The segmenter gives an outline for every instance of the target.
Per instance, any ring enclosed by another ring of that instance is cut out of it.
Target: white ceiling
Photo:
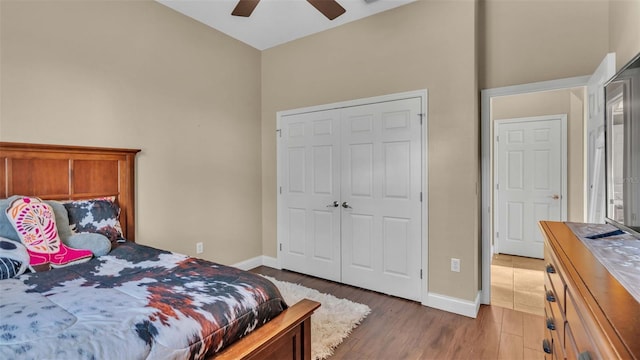
[[[155,0],[160,3],[201,22],[230,36],[250,45],[258,50],[262,50],[353,21],[412,2],[417,0],[337,0],[347,11],[332,21],[328,19],[305,0],[261,0],[249,18],[232,16],[231,13],[237,4],[237,0]]]

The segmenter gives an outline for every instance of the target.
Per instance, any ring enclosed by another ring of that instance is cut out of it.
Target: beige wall
[[[191,254],[195,253],[195,241],[204,241],[204,258],[232,264],[261,254],[260,163],[260,52],[152,1],[3,1],[1,5],[1,80],[0,140],[7,141],[141,148],[137,161],[137,239],[141,243]]]
[[[611,0],[609,12],[609,51],[616,53],[616,68],[619,69],[640,52],[640,0]]]
[[[493,98],[491,111],[492,115],[491,122],[497,120],[548,115],[567,114],[567,133],[568,137],[567,146],[568,159],[567,168],[567,192],[567,220],[577,222],[584,221],[584,176],[583,171],[584,165],[583,153],[584,89],[580,88],[506,96]]]
[[[608,51],[608,0],[565,0],[559,1],[537,0],[485,0],[480,2],[480,11],[483,24],[480,48],[480,88],[491,88],[592,74]],[[637,23],[637,12],[628,15],[629,21]]]
[[[265,255],[276,256],[276,111],[419,89],[428,89],[428,133],[429,208],[428,228],[429,254],[428,265],[429,291],[469,300],[475,299],[478,286],[477,205],[478,139],[477,88],[475,62],[475,1],[420,1],[378,15],[264,51],[262,55],[262,91],[263,247]],[[449,268],[450,257],[460,258],[462,272],[453,274]]]

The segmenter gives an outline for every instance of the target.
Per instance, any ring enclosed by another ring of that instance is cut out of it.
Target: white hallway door
[[[535,258],[543,258],[543,240],[537,224],[541,220],[563,221],[566,217],[566,115],[555,115],[529,118],[522,118],[496,121],[495,126],[496,137],[494,147],[496,155],[495,172],[495,209],[494,220],[496,252]]]
[[[281,117],[278,162],[281,169],[281,188],[279,196],[279,218],[280,261],[283,268],[308,274],[413,300],[419,300],[421,295],[422,213],[421,193],[422,179],[422,143],[421,98],[404,99],[286,116]]]

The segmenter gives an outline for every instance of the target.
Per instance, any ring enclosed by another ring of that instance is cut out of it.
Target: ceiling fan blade
[[[338,1],[333,0],[306,0],[330,20],[333,20],[347,11],[337,2]]]
[[[260,0],[239,0],[238,3],[232,12],[232,15],[236,16],[249,17],[252,13],[255,8],[258,4]]]

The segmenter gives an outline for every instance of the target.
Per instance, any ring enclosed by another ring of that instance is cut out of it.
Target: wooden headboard
[[[140,149],[124,149],[18,143],[0,142],[0,199],[15,195],[35,196],[49,200],[72,200],[111,196],[115,196],[121,210],[120,219],[124,237],[131,241],[135,241],[135,157]]]

